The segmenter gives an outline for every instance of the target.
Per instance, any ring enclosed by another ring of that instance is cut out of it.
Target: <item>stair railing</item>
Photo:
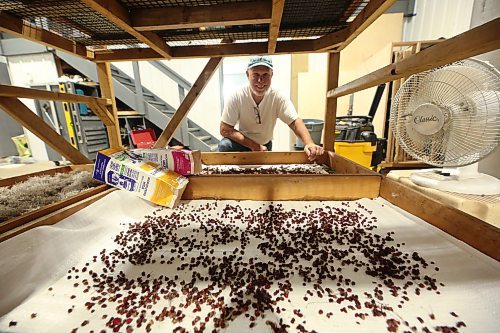
[[[181,104],[185,96],[187,90],[191,89],[192,85],[180,75],[159,61],[149,61],[150,64],[176,83],[178,84],[179,101]],[[146,112],[145,103],[140,74],[139,63],[135,61],[132,63],[136,94],[136,110],[143,115]],[[186,147],[190,145],[190,141],[187,117],[181,122],[180,131],[180,135],[183,143]]]

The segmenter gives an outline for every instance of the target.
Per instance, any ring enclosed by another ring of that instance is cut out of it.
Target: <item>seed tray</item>
[[[494,332],[500,323],[495,313],[499,303],[500,264],[381,198],[350,201],[224,201],[204,200],[186,201],[173,210],[155,207],[122,191],[116,191],[62,222],[54,232],[66,231],[71,248],[66,244],[54,244],[49,233],[22,234],[19,241],[25,242],[34,237],[39,241],[33,249],[26,249],[20,252],[36,251],[42,257],[48,249],[61,253],[61,260],[50,260],[39,268],[58,273],[44,279],[21,261],[10,274],[18,281],[4,279],[0,293],[5,301],[1,310],[7,313],[0,321],[0,330],[13,332],[38,331],[90,331],[143,332],[156,331],[195,332],[194,327],[227,332],[273,332],[283,328],[290,332],[394,332],[398,331],[443,332]],[[38,286],[21,305],[15,302],[16,296],[5,292],[17,284],[21,290],[33,287],[23,281],[34,276]],[[1,253],[9,253],[8,244],[0,244]],[[2,258],[0,264],[9,265],[8,258]],[[73,233],[77,225],[80,235]]]
[[[323,165],[329,170],[335,170],[334,174],[329,173],[321,174],[292,173],[288,174],[275,174],[271,173],[263,174],[213,174],[192,176],[183,195],[182,199],[205,199],[209,198],[226,199],[257,200],[353,200],[361,198],[374,198],[378,196],[382,176],[368,169],[356,164],[341,156],[331,153],[326,153],[318,159],[317,164]],[[268,168],[282,168],[300,165],[306,167],[315,168],[314,162],[308,161],[304,152],[273,152],[253,153],[202,153],[202,163],[206,166],[212,168],[226,168],[231,165],[236,165],[240,168],[251,168],[257,166],[263,169]]]
[[[44,217],[56,211],[79,202],[85,199],[98,194],[109,188],[107,185],[99,185],[99,186],[87,189],[77,194],[60,201],[52,203],[4,221],[0,222],[0,241],[7,239],[34,226],[34,225],[27,226],[27,224],[33,221]],[[32,177],[39,176],[51,176],[60,173],[68,173],[77,170],[81,170],[92,171],[93,165],[72,165],[29,174],[0,180],[0,186],[11,186],[25,181]],[[40,225],[44,224],[43,220],[35,225]]]

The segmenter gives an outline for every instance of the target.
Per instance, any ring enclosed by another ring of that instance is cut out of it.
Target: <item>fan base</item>
[[[454,175],[442,175],[440,169],[432,169],[413,173],[410,177],[411,181],[420,186],[432,188],[443,191],[476,195],[500,195],[500,180],[490,175],[479,173],[475,174],[474,177],[467,177],[467,178]]]

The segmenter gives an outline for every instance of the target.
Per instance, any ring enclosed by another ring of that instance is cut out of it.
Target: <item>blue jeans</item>
[[[219,142],[218,147],[218,151],[221,152],[240,152],[251,151],[251,149],[240,144],[228,138],[224,138]],[[272,151],[272,141],[267,142],[269,143],[263,145],[267,147],[268,151]]]

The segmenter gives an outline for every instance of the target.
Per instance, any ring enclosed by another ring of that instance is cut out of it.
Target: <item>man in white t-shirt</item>
[[[273,74],[273,65],[270,57],[264,56],[251,58],[246,73],[250,84],[235,92],[226,103],[222,116],[220,127],[220,132],[223,137],[219,144],[219,151],[224,152],[251,151],[268,151],[272,150],[273,131],[278,118],[289,126],[305,145],[304,149],[310,160],[315,160],[317,156],[323,154],[323,148],[314,143],[302,120],[298,115],[291,101],[270,86]],[[238,124],[238,129],[233,128]]]

